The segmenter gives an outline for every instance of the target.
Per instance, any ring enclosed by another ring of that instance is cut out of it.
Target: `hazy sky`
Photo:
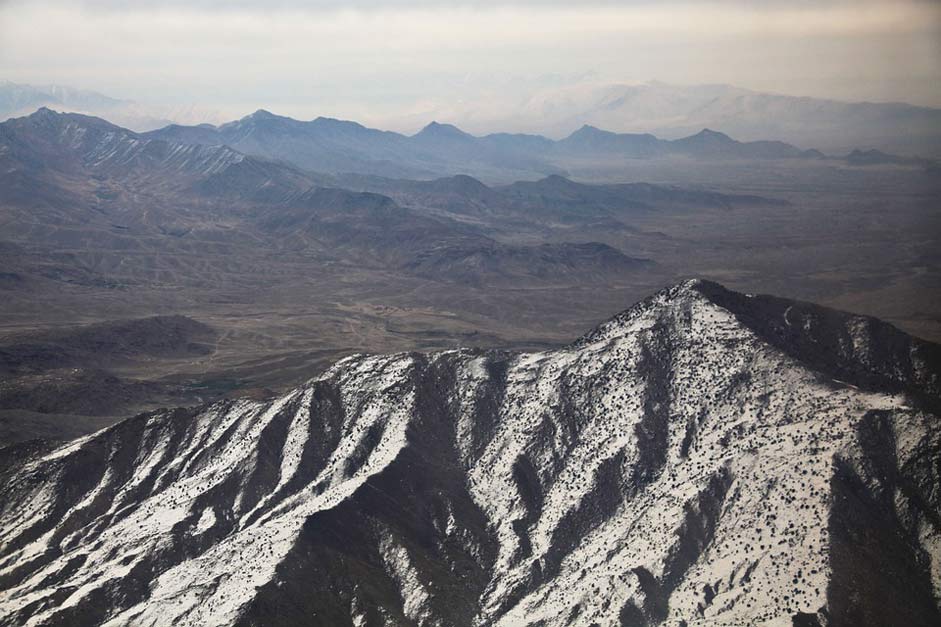
[[[517,93],[581,81],[641,82],[653,79],[676,83],[730,83],[760,90],[844,99],[893,100],[941,107],[941,3],[930,1],[859,1],[565,2],[551,0],[515,2],[433,2],[429,0],[276,2],[183,0],[57,2],[0,0],[0,79],[34,84],[59,83],[97,90],[113,96],[167,104],[193,103],[235,115],[263,107],[303,118],[323,114],[362,119],[422,111],[497,94]]]

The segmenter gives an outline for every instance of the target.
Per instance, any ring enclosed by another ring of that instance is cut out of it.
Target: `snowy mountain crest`
[[[0,624],[9,625],[322,625],[547,625],[938,624],[941,593],[939,347],[910,337],[879,321],[771,297],[738,295],[708,281],[688,281],[648,298],[565,348],[522,354],[468,350],[346,358],[306,385],[269,402],[227,401],[200,408],[142,415],[56,449],[39,442],[4,449],[0,497]]]

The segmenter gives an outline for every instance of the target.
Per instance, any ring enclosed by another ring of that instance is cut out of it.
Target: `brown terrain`
[[[920,163],[857,163],[811,155],[777,143],[737,144],[705,134],[642,154],[631,141],[585,133],[541,152],[522,140],[509,150],[438,125],[407,141],[363,135],[330,142],[291,127],[295,143],[261,143],[264,129],[247,136],[246,126],[271,120],[247,118],[225,136],[178,127],[140,136],[95,118],[43,110],[0,126],[0,445],[35,437],[66,439],[154,407],[197,404],[225,396],[269,396],[316,374],[339,356],[468,346],[522,349],[560,345],[661,287],[691,276],[711,278],[739,291],[771,293],[883,318],[909,333],[933,341],[941,341],[941,183]]]

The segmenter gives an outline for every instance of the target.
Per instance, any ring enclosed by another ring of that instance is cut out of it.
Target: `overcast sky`
[[[304,118],[324,114],[360,119],[406,112],[503,91],[522,91],[578,81],[642,82],[653,79],[674,83],[729,83],[759,90],[854,100],[903,101],[941,107],[941,3],[930,1],[820,1],[608,2],[433,2],[429,0],[276,2],[189,0],[55,2],[0,0],[0,80],[37,84],[58,83],[97,90],[113,96],[166,104],[196,104],[237,115],[262,107]]]

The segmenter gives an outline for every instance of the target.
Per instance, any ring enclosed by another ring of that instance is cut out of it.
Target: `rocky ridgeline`
[[[658,293],[564,349],[524,354],[472,351],[349,357],[300,389],[268,403],[237,401],[139,416],[57,449],[37,441],[0,451],[0,623],[7,625],[696,625],[937,625],[941,619],[941,444],[939,347],[911,338],[879,321],[776,298],[735,294],[709,282],[692,281]]]

